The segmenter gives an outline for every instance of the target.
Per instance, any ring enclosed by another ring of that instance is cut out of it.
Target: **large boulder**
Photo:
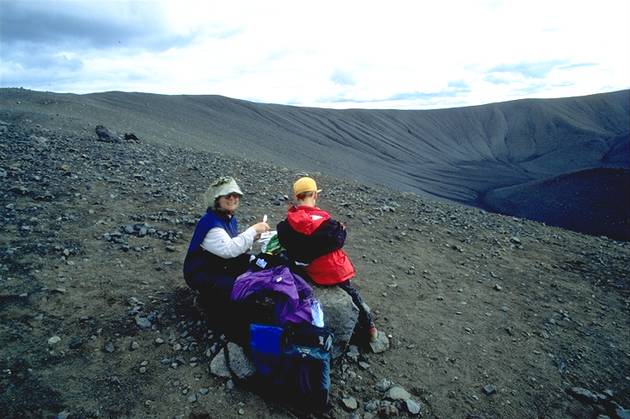
[[[249,359],[242,348],[238,345],[232,342],[228,342],[226,347],[221,350],[213,359],[210,366],[210,371],[211,373],[220,377],[231,378],[233,374],[240,379],[246,379],[252,376],[255,372],[255,367]],[[225,350],[227,351],[229,359],[229,367],[226,361]]]
[[[116,133],[111,131],[103,125],[97,125],[95,128],[95,132],[97,136],[98,141],[108,142],[113,143],[119,143],[122,141],[120,137]]]
[[[324,322],[327,327],[331,329],[335,336],[332,352],[332,358],[335,359],[345,352],[358,320],[358,315],[359,311],[349,295],[339,287],[325,287],[313,286],[314,295],[320,300],[321,306],[324,313]]]

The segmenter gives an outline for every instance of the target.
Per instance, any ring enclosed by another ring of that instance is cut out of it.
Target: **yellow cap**
[[[309,177],[302,177],[296,181],[293,185],[293,191],[295,196],[308,192],[321,192],[321,189],[318,189],[315,180]]]

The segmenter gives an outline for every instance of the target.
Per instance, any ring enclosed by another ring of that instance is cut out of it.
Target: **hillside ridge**
[[[121,132],[131,131],[151,141],[191,146],[198,149],[219,151],[236,157],[247,157],[305,171],[317,171],[370,184],[394,188],[491,210],[498,206],[488,206],[483,198],[496,189],[511,187],[583,170],[601,168],[630,168],[630,90],[579,97],[552,99],[527,99],[461,108],[430,110],[337,110],[257,103],[217,96],[169,96],[152,94],[114,92],[74,95],[3,89],[0,104],[8,106],[20,100],[22,109],[40,113],[43,118],[59,118],[88,134],[97,123]],[[603,217],[615,209],[608,209],[590,220],[602,225],[588,231],[605,235],[614,221]],[[538,194],[532,193],[530,206],[535,207]],[[585,219],[577,225],[587,225],[590,219]],[[580,208],[571,208],[578,215]]]

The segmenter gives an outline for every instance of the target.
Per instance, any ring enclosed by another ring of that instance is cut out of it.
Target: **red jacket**
[[[346,237],[346,230],[340,223],[330,217],[328,213],[316,207],[298,206],[289,209],[286,220],[280,223],[277,228],[279,241],[287,251],[291,259],[308,264],[306,271],[314,282],[321,285],[334,285],[345,281],[355,276],[355,270],[348,256],[342,248]]]

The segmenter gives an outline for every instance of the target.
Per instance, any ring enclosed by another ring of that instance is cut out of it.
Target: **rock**
[[[388,338],[384,332],[379,331],[376,342],[370,342],[369,345],[373,353],[378,354],[376,353],[381,353],[387,351],[390,347],[390,343]]]
[[[251,377],[255,372],[255,367],[246,356],[242,348],[235,343],[229,342],[227,347],[222,349],[214,358],[211,363],[210,368],[211,373],[220,377],[230,378],[231,376],[230,371],[226,363],[225,354],[226,348],[229,356],[229,367],[236,376],[241,379],[245,379]]]
[[[369,401],[365,404],[364,409],[367,412],[376,412],[379,408],[380,404],[378,400],[372,400],[370,401]]]
[[[378,415],[385,418],[390,417],[394,417],[399,415],[399,411],[397,407],[393,404],[389,402],[383,402],[380,406],[378,411]]]
[[[61,340],[62,339],[58,336],[53,336],[48,339],[48,345],[54,345],[60,342]]]
[[[124,136],[124,140],[128,141],[132,141],[138,143],[140,143],[140,139],[133,133],[125,133]]]
[[[324,315],[324,321],[327,327],[331,329],[334,334],[335,338],[331,355],[334,360],[343,354],[353,334],[358,318],[358,309],[354,304],[350,296],[339,287],[325,287],[313,286],[314,295],[319,299]]]
[[[384,392],[391,388],[392,384],[393,383],[389,380],[385,378],[384,378],[378,382],[375,386],[376,389],[381,392]]]
[[[411,399],[407,399],[406,401],[405,399],[405,405],[409,413],[413,415],[415,415],[419,414],[422,408],[422,406],[418,403]]]
[[[68,347],[71,349],[76,349],[80,348],[83,344],[83,340],[79,337],[73,337],[70,341]]]
[[[360,355],[358,347],[355,345],[350,345],[346,354],[347,358],[354,362],[358,362],[359,356]]]
[[[129,350],[132,351],[133,351],[139,348],[140,346],[137,341],[133,341],[130,343]]]
[[[121,142],[121,138],[116,134],[110,131],[105,126],[101,125],[97,125],[95,128],[95,132],[97,136],[98,141],[113,143],[117,143]]]
[[[60,412],[55,416],[55,419],[67,419],[69,418],[71,413],[69,411],[65,410],[64,410]]]
[[[115,351],[115,347],[113,343],[110,341],[108,341],[104,346],[103,350],[108,353],[112,353]]]
[[[502,290],[502,286],[498,284],[495,284],[494,288],[496,291],[500,291]]]
[[[399,386],[393,386],[387,391],[385,396],[387,399],[394,400],[407,400],[411,398],[411,395],[403,388]]]
[[[197,397],[195,393],[191,393],[188,397],[188,402],[193,403],[197,401]]]
[[[586,389],[579,387],[571,387],[568,391],[573,397],[580,401],[588,403],[594,404],[598,402],[598,397],[592,392]]]
[[[354,411],[358,408],[358,404],[357,400],[353,397],[349,397],[345,398],[342,398],[342,404],[344,408],[350,411]]]
[[[151,322],[148,318],[137,315],[135,317],[135,321],[139,328],[142,329],[149,329],[153,326]]]
[[[615,407],[615,411],[614,411],[616,415],[619,419],[630,419],[630,409],[627,409],[613,402],[613,406]]]
[[[488,396],[493,394],[496,393],[496,386],[492,385],[493,384],[488,384],[482,388],[482,390],[484,393],[484,394],[488,395]]]

